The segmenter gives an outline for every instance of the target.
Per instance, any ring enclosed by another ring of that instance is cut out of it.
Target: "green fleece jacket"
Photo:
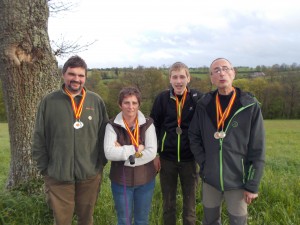
[[[90,91],[86,91],[86,97],[80,119],[84,124],[82,128],[76,130],[73,126],[75,120],[70,98],[64,91],[62,86],[62,88],[47,95],[43,98],[39,106],[38,110],[33,138],[33,143],[32,147],[33,159],[37,162],[37,167],[43,175],[47,175],[61,181],[68,181],[73,182],[83,180],[93,176],[102,171],[107,161],[104,154],[103,143],[105,128],[108,118],[105,105],[100,96]],[[75,101],[79,102],[82,96],[76,96]]]

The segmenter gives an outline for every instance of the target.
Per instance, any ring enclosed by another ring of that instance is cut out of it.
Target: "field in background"
[[[249,225],[296,225],[300,224],[300,178],[299,174],[300,168],[300,120],[265,120],[267,144],[266,167],[262,183],[261,184],[259,197],[249,208]],[[19,225],[47,225],[53,223],[51,213],[44,201],[44,194],[39,194],[31,196],[27,196],[18,191],[8,192],[4,189],[5,182],[8,174],[10,157],[7,124],[0,123],[0,224]],[[109,169],[109,165],[105,167],[104,177],[98,202],[95,211],[95,224],[102,225],[111,225],[116,224],[116,217],[110,187],[110,182],[108,177]],[[162,203],[158,176],[157,180],[150,217],[150,225],[162,225]],[[197,193],[197,225],[201,225],[202,210],[199,185]],[[178,202],[177,225],[182,224],[181,216],[182,198],[179,191],[177,198]],[[228,220],[223,209],[224,225],[228,225]],[[76,220],[74,217],[74,225]]]

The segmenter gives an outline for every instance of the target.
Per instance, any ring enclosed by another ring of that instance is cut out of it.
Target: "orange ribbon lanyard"
[[[178,126],[179,128],[181,124],[182,110],[184,106],[186,99],[187,94],[187,90],[186,88],[183,94],[182,98],[179,103],[179,100],[176,94],[175,93],[176,100],[176,104],[177,120]]]
[[[217,92],[216,99],[216,103],[217,121],[217,129],[219,130],[222,124],[222,130],[224,129],[224,125],[225,121],[229,115],[231,111],[232,107],[236,97],[236,91],[234,87],[233,89],[233,95],[232,95],[229,103],[224,112],[222,112],[221,104],[220,103],[219,95]]]
[[[136,118],[134,133],[132,133],[132,132],[128,125],[126,121],[123,116],[123,121],[125,125],[127,131],[130,137],[131,141],[134,146],[136,151],[138,151],[139,143],[139,131],[138,118]]]
[[[81,112],[82,114],[83,104],[86,96],[86,92],[83,88],[82,91],[82,97],[77,107],[74,99],[71,94],[67,88],[66,88],[64,89],[68,96],[70,97],[73,111],[74,113],[75,118],[78,122],[80,120]]]

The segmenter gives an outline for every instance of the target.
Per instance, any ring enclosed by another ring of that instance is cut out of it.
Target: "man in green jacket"
[[[211,63],[210,70],[210,76],[212,84],[216,86],[217,90],[207,93],[198,101],[195,113],[189,127],[189,131],[190,147],[200,168],[200,175],[203,181],[202,190],[202,199],[204,214],[203,225],[221,225],[221,209],[224,198],[229,216],[230,225],[247,225],[247,204],[250,204],[258,195],[259,184],[263,173],[265,154],[265,135],[263,121],[260,106],[256,99],[251,94],[241,91],[239,88],[231,86],[236,75],[234,69],[229,61],[223,58],[218,58]]]
[[[108,118],[105,105],[100,96],[95,93],[88,91],[84,86],[87,75],[87,66],[84,60],[78,56],[73,56],[67,60],[62,69],[62,75],[64,83],[60,89],[45,96],[42,100],[39,106],[37,115],[32,147],[33,157],[37,164],[37,167],[44,177],[45,185],[45,191],[48,203],[53,211],[54,220],[56,225],[67,225],[71,224],[74,211],[78,218],[78,225],[92,225],[94,208],[100,188],[103,168],[107,161],[104,154],[103,141],[105,128]]]

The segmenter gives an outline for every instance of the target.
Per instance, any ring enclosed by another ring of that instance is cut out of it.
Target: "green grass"
[[[0,190],[3,189],[8,175],[9,170],[10,156],[10,145],[9,140],[8,127],[7,123],[0,123]]]
[[[259,198],[249,207],[249,225],[296,225],[300,224],[300,178],[299,174],[300,168],[300,120],[276,120],[272,121],[265,121],[267,145],[266,160],[266,166],[264,176],[260,188]],[[43,194],[37,194],[33,196],[29,196],[19,191],[15,191],[9,192],[4,189],[9,170],[9,163],[10,157],[7,124],[0,124],[0,224],[19,225],[44,225],[53,224],[51,212],[45,203]],[[109,165],[105,167],[104,177],[94,215],[95,224],[102,225],[109,225],[116,224],[116,216],[110,186],[110,181],[108,177],[109,169]],[[162,225],[162,199],[158,177],[157,177],[150,218],[150,225]],[[199,186],[196,202],[197,225],[201,225],[201,218],[203,214]],[[178,191],[177,200],[178,211],[177,214],[177,225],[182,224],[181,214],[182,202],[182,197]],[[223,224],[228,225],[228,219],[225,208],[222,212],[223,218]],[[74,218],[74,224],[76,224],[76,218]]]

